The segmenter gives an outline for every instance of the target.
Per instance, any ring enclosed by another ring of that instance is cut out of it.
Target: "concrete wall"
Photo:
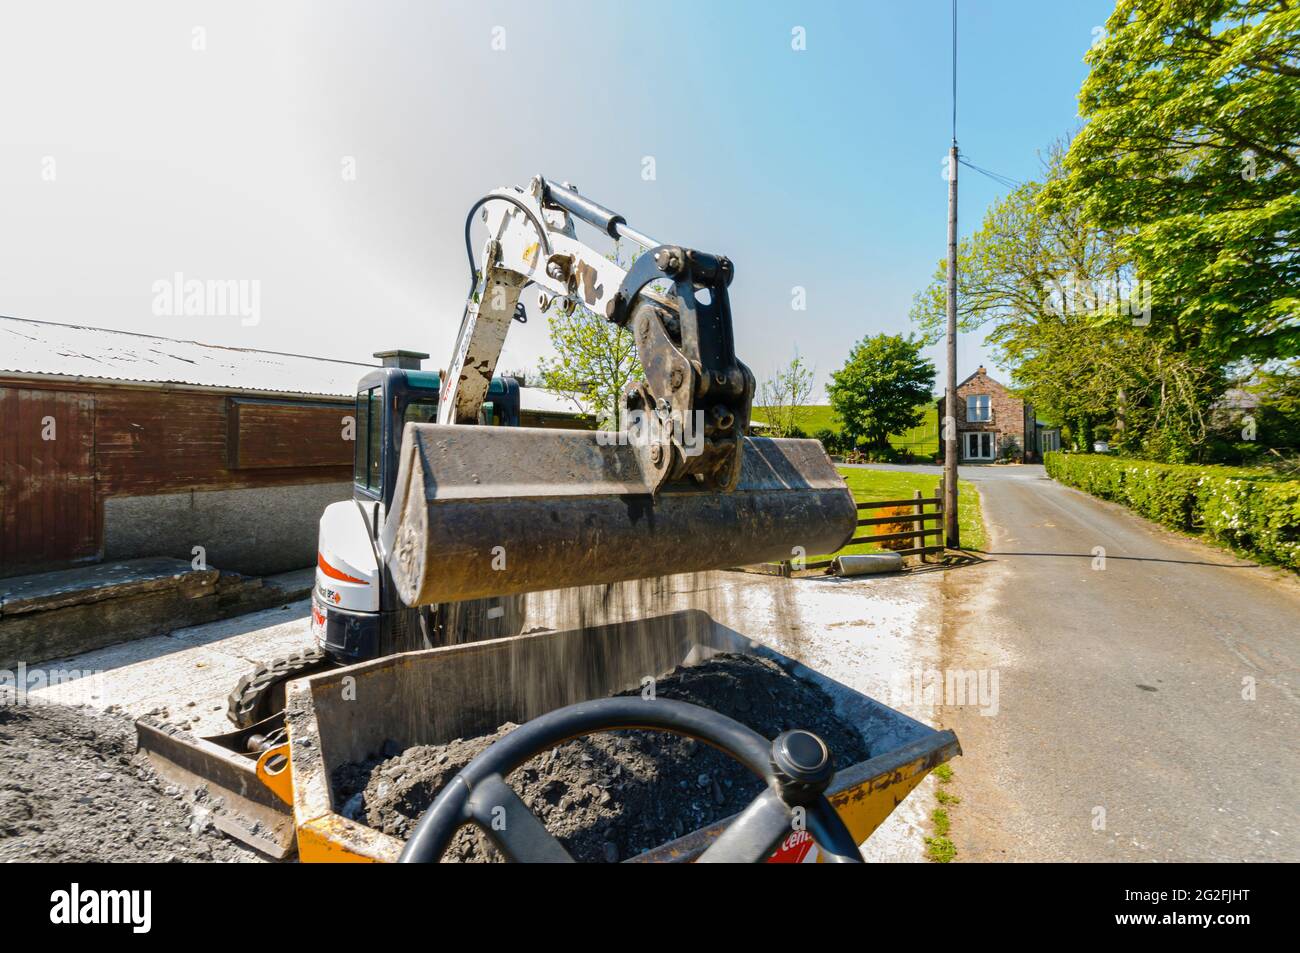
[[[314,565],[320,515],[327,504],[352,497],[350,482],[325,483],[225,490],[192,491],[159,495],[110,497],[104,501],[104,559],[122,559],[164,555],[192,561],[194,546],[204,546],[207,566],[241,573],[263,575]]]

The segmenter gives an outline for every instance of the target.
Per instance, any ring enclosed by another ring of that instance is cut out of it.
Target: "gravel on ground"
[[[192,805],[182,800],[184,792],[155,777],[146,758],[136,754],[134,724],[122,712],[40,703],[28,705],[0,704],[0,862],[162,862],[255,860],[258,856],[238,846],[211,826],[211,812],[216,805],[204,791],[197,791]]]

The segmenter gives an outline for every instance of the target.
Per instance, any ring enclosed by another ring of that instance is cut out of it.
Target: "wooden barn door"
[[[0,575],[11,575],[26,569],[56,568],[98,554],[98,535],[94,467],[94,399],[93,395],[34,389],[0,388]]]

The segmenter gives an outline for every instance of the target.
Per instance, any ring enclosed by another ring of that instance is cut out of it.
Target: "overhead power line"
[[[957,31],[956,27],[957,9],[957,0],[952,0],[952,142],[956,145],[957,137]]]
[[[958,161],[962,164],[1000,184],[1008,188],[1015,188],[1020,187],[1023,183],[1013,178],[983,168],[970,162],[966,158],[959,156]]]

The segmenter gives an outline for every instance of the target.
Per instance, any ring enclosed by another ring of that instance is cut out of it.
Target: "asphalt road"
[[[957,732],[965,750],[950,788],[964,800],[950,811],[959,860],[1300,860],[1300,812],[1293,781],[1300,772],[1300,740],[1296,678],[1300,649],[1300,586],[1294,577],[1171,533],[1127,511],[1050,481],[1038,466],[962,468],[961,476],[977,483],[990,540],[985,563],[945,574],[942,644],[945,671],[980,671],[989,687],[996,672],[996,705],[945,702],[940,719]]]

